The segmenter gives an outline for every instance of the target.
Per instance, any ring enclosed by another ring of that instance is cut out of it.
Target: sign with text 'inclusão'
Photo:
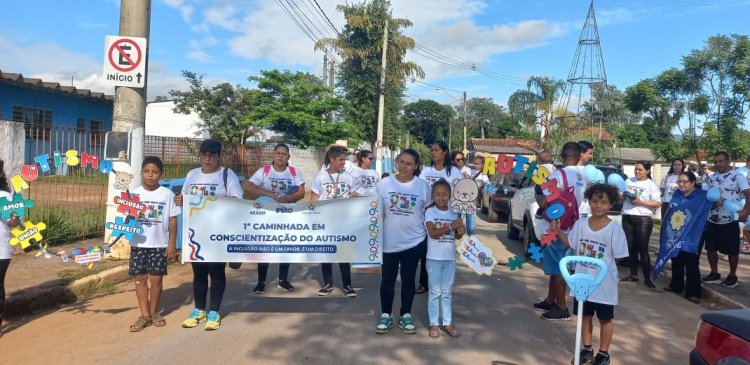
[[[145,86],[146,76],[146,61],[147,39],[139,37],[105,36],[104,61],[104,79],[107,84],[117,86],[137,87],[141,88]]]

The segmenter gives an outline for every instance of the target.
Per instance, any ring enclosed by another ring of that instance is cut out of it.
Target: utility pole
[[[463,146],[463,150],[464,156],[467,152],[467,111],[466,113],[467,107],[467,96],[466,91],[464,91],[463,96]]]
[[[452,151],[452,121],[449,120],[448,125],[449,123],[449,132],[448,137],[449,151]]]
[[[334,83],[335,65],[335,61],[333,60],[331,60],[329,72],[329,87],[331,91],[331,94],[335,93],[334,92]]]
[[[385,93],[386,69],[386,61],[388,37],[388,20],[386,17],[385,22],[382,49],[381,71],[381,75],[379,91],[379,103],[378,110],[377,131],[375,144],[376,152],[376,170],[380,176],[383,172],[383,152],[384,154],[383,145],[383,133]]]
[[[131,132],[132,136],[129,160],[133,171],[139,171],[143,159],[145,118],[147,84],[144,80],[144,88],[116,87],[113,109],[113,131],[122,132]],[[150,34],[151,0],[121,0],[119,36],[125,36],[142,37],[148,39]],[[141,185],[140,173],[133,173],[133,186]],[[150,52],[145,51],[146,58]],[[148,78],[147,72],[143,80]],[[148,63],[148,58],[143,61]]]
[[[328,78],[327,74],[328,64],[328,59],[327,54],[328,53],[324,54],[323,74],[322,81],[323,81],[323,85],[326,85]]]

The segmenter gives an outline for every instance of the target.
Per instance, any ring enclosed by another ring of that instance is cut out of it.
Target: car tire
[[[511,214],[509,210],[507,226],[507,237],[510,239],[514,240],[518,240],[520,236],[520,232],[513,224],[513,219]]]
[[[531,225],[529,224],[527,220],[524,220],[523,248],[527,258],[530,256],[529,249],[532,242],[536,242],[536,238]]]
[[[497,210],[496,212],[492,207],[489,207],[488,210],[488,221],[491,223],[497,223],[499,222],[499,218]]]

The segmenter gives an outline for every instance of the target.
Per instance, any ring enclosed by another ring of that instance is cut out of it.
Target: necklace
[[[330,172],[327,172],[330,180],[331,180],[331,183],[336,184],[338,184],[340,176],[340,173],[336,172],[337,176],[335,180],[335,182]]]

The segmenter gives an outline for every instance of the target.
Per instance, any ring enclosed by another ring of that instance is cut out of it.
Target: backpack
[[[561,172],[563,183],[563,188],[557,198],[547,204],[548,207],[553,204],[560,204],[564,207],[565,211],[558,219],[560,223],[560,230],[569,230],[579,218],[578,203],[574,191],[574,187],[568,185],[567,176],[566,172],[561,168]],[[553,220],[548,215],[546,208],[541,215],[546,221],[550,222]]]
[[[270,164],[265,166],[263,170],[261,184],[270,173],[271,165]],[[294,180],[297,176],[297,173],[295,168],[292,166],[288,166],[288,167],[293,178]]]

